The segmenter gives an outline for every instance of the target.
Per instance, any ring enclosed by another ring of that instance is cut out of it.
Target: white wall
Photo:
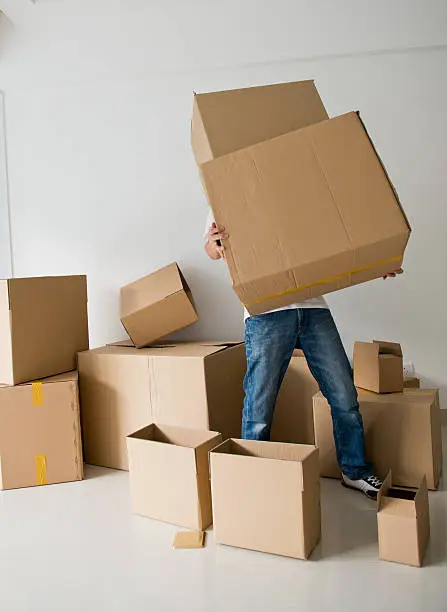
[[[199,304],[201,323],[180,335],[231,339],[242,334],[241,309],[231,290],[223,265],[206,260],[202,248],[206,206],[189,145],[189,122],[193,90],[202,91],[314,77],[331,116],[358,108],[395,184],[414,230],[407,252],[404,278],[361,285],[329,297],[349,351],[354,339],[380,338],[401,341],[407,358],[430,383],[447,389],[446,350],[447,274],[446,140],[447,132],[447,3],[443,0],[420,1],[298,0],[228,0],[219,2],[208,0],[39,0],[35,6],[28,0],[0,0],[0,6],[16,24],[16,42],[0,56],[0,87],[5,91],[15,272],[19,275],[87,272],[89,280],[92,343],[96,345],[123,336],[118,318],[118,287],[174,259],[180,262]]]

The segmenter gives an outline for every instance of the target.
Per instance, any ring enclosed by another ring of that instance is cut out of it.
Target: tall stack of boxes
[[[85,275],[41,278],[18,278],[0,281],[0,390],[0,489],[10,489],[80,480],[83,478],[83,466],[78,391],[78,377],[75,371],[77,351],[88,349],[87,288]]]

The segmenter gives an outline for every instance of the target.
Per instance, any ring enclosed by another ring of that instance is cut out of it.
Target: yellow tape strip
[[[365,267],[359,268],[337,275],[308,284],[276,294],[271,295],[246,304],[244,305],[247,307],[251,305],[258,304],[269,300],[278,298],[320,285],[335,281],[358,273],[372,269],[378,266],[385,265],[392,262],[401,260],[402,256],[397,256],[386,260],[375,262],[375,263]]]
[[[38,486],[47,484],[46,473],[46,455],[40,454],[41,455],[36,455],[35,459],[36,469],[36,483]]]
[[[32,385],[32,395],[33,405],[36,406],[42,406],[43,404],[43,394],[42,383],[40,382],[33,382]]]

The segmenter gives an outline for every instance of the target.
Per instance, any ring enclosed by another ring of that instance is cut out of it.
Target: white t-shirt
[[[275,309],[267,311],[263,314],[285,310],[303,308],[329,308],[324,297],[316,297],[314,298],[310,298],[302,302],[290,304],[290,305]],[[206,239],[210,228],[214,220],[213,215],[211,209],[208,214],[206,227],[204,237]],[[251,316],[250,315],[246,308],[244,308],[244,320]]]

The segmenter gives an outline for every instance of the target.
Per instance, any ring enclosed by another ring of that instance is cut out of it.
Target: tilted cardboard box
[[[224,246],[235,292],[251,314],[256,314],[373,279],[400,267],[410,232],[410,228],[392,186],[359,115],[355,111],[330,120],[312,80],[195,95],[192,119],[192,145],[206,194],[217,224],[225,227],[229,237]]]
[[[207,528],[212,523],[211,495],[209,473],[209,451],[222,442],[222,436],[215,432],[151,424],[126,438],[129,458],[129,473],[133,513],[198,530]]]
[[[129,284],[121,289],[121,321],[135,346],[140,347],[148,346],[155,341],[196,322],[198,318],[193,301],[191,292],[177,264],[173,263],[155,272]]]
[[[39,381],[12,387],[6,386],[0,387],[0,489],[9,489],[82,480],[83,476],[83,467],[79,410],[77,372],[70,372]]]
[[[442,466],[442,446],[439,397],[438,390],[418,389],[407,389],[401,394],[380,395],[365,391],[359,390],[359,403],[365,431],[366,459],[374,463],[375,470],[382,479],[392,470],[394,484],[404,486],[417,487],[426,474],[428,489],[434,489],[438,487]],[[322,394],[318,393],[314,398],[314,412],[315,442],[320,452],[321,476],[340,478],[340,471],[336,457],[330,408]]]
[[[302,444],[315,444],[313,417],[313,396],[318,392],[319,388],[317,383],[310,371],[302,350],[295,350],[280,390],[275,409],[270,440],[275,441]]]
[[[79,354],[78,359],[80,378],[81,410],[85,456],[86,462],[118,469],[128,469],[125,437],[152,422],[181,427],[219,431],[226,437],[240,435],[243,401],[243,379],[246,367],[244,344],[198,343],[184,343],[140,349],[124,344],[103,347]]]
[[[422,566],[425,551],[429,540],[430,532],[429,501],[425,476],[417,491],[392,487],[392,476],[389,472],[378,495],[377,502],[378,510],[377,510],[379,549],[379,559],[417,566]]]
[[[353,359],[354,367],[354,382],[357,387],[379,393],[398,393],[403,391],[404,386],[402,350],[400,344],[380,341],[374,341],[372,342],[355,342]]]
[[[85,276],[47,277],[17,278],[0,281],[0,384],[12,385],[47,377],[76,369],[76,353],[89,348],[87,305],[87,285]]]
[[[313,446],[230,439],[210,452],[211,483],[213,504],[213,531],[217,543],[302,559],[306,559],[319,541],[321,534],[321,519],[318,450]]]

